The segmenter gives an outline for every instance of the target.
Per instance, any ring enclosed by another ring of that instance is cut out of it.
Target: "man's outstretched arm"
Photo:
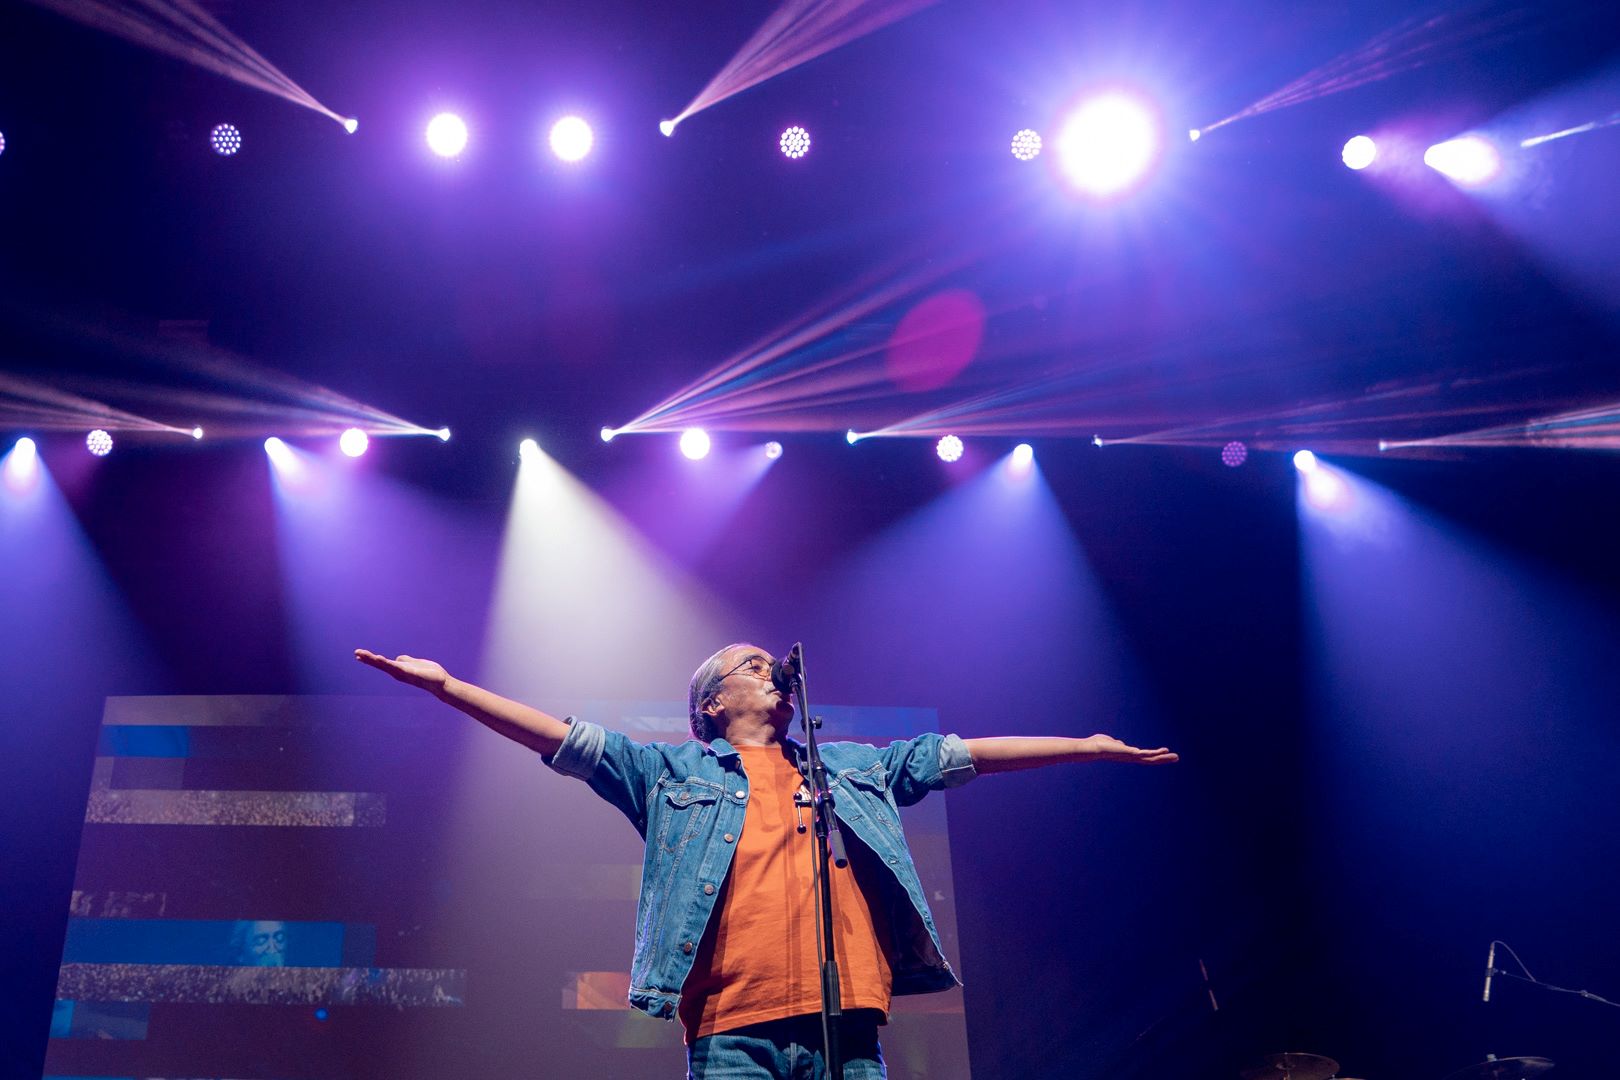
[[[1167,748],[1141,749],[1105,734],[1097,734],[1086,738],[1042,737],[1009,737],[964,739],[976,773],[1006,772],[1067,763],[1102,761],[1112,761],[1151,765],[1174,763],[1180,758]]]
[[[383,671],[399,681],[425,690],[500,734],[549,757],[555,754],[570,730],[566,723],[539,710],[453,677],[437,662],[403,655],[390,659],[364,649],[357,649],[354,655],[358,661]]]

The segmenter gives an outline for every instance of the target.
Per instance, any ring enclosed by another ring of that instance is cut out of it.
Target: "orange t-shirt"
[[[750,795],[732,864],[682,993],[678,1012],[688,1040],[767,1021],[820,1012],[820,972],[816,943],[818,909],[813,862],[816,849],[811,807],[795,808],[794,796],[803,782],[798,769],[778,747],[737,747],[750,784]],[[829,861],[842,1009],[875,1008],[886,1015],[891,1002],[892,974],[886,950],[888,931],[882,911],[874,909],[859,881],[872,882],[870,874],[887,872],[846,829],[850,865],[840,870]],[[807,826],[802,834],[797,829],[798,819]]]

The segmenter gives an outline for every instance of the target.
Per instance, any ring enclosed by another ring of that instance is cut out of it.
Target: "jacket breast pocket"
[[[712,820],[721,792],[717,785],[695,780],[664,783],[655,804],[656,813],[660,819],[656,826],[657,843],[667,852],[675,853],[680,851],[701,833],[705,826]]]

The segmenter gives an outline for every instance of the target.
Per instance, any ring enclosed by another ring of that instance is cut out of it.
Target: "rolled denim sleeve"
[[[664,769],[664,759],[655,747],[638,744],[622,733],[608,730],[600,725],[568,717],[570,729],[555,754],[541,759],[554,771],[586,782],[592,791],[619,809],[645,838],[648,795]]]
[[[918,802],[929,792],[960,786],[973,779],[976,774],[969,751],[964,741],[958,735],[927,733],[908,740],[896,741],[880,752],[891,789],[898,805],[905,806]]]

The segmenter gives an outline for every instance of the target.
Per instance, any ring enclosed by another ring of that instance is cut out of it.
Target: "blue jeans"
[[[688,1048],[689,1080],[830,1080],[823,1056],[820,1014],[811,1014],[748,1026],[699,1038]],[[839,1048],[844,1061],[843,1080],[885,1080],[886,1074],[877,1035],[877,1013],[863,1010],[846,1014],[839,1029]]]

